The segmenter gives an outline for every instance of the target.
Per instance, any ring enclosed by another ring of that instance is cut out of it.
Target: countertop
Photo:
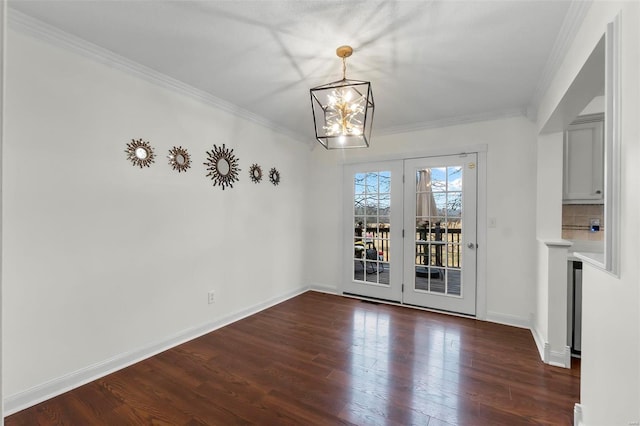
[[[593,241],[571,240],[572,246],[569,248],[567,257],[569,261],[575,261],[586,262],[599,268],[604,268],[604,252],[603,254],[604,244],[602,241]]]

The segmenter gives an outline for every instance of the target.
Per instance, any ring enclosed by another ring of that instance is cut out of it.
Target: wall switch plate
[[[213,304],[215,301],[215,292],[213,290],[208,292],[208,304]]]

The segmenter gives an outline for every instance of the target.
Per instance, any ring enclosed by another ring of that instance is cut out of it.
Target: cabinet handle
[[[600,194],[603,192],[600,190],[596,190],[595,192],[596,194]]]

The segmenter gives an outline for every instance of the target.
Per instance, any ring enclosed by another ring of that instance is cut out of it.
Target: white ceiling
[[[341,63],[334,50],[341,44],[351,44],[356,52],[348,60],[347,78],[371,81],[376,107],[372,140],[377,134],[514,113],[531,105],[570,6],[568,1],[345,1],[11,1],[9,7],[235,105],[305,140],[313,140],[314,134],[308,88],[341,79]]]

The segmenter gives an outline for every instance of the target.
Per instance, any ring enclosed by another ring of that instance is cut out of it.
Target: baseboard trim
[[[336,288],[328,286],[320,285],[316,284],[312,284],[307,288],[311,291],[335,295],[339,294]]]
[[[113,357],[44,383],[13,395],[4,398],[4,416],[10,415],[112,373],[179,345],[266,309],[308,291],[307,287],[296,289],[221,318],[215,321],[206,323],[183,331],[157,342]]]
[[[529,329],[531,328],[531,324],[528,318],[525,318],[513,315],[507,314],[491,311],[487,311],[485,320],[490,322],[522,328]]]
[[[544,340],[535,326],[536,325],[532,325],[531,330],[532,335],[534,339],[534,341],[538,350],[539,354],[541,360],[546,363],[545,358],[545,348],[546,342],[545,344]]]
[[[547,364],[554,366],[565,368],[571,368],[571,351],[569,346],[565,346],[560,350],[552,350],[551,345],[543,339],[536,327],[533,324],[530,329],[542,361]]]
[[[582,406],[579,402],[574,405],[574,426],[582,426],[583,424],[583,413]]]
[[[564,346],[561,351],[556,350],[552,350],[549,343],[545,343],[544,351],[545,355],[544,362],[550,365],[565,368],[571,368],[571,352],[569,346]]]

